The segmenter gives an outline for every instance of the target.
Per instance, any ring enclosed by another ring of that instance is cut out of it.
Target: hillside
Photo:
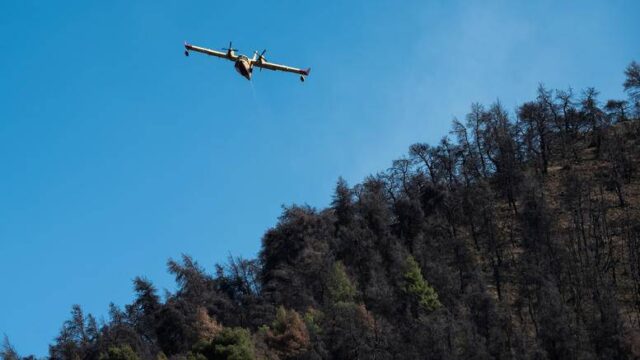
[[[393,162],[391,167],[351,187],[339,178],[331,207],[322,210],[300,205],[285,208],[276,226],[265,233],[259,259],[232,258],[208,272],[187,256],[167,262],[179,289],[162,299],[148,279],[138,278],[134,281],[135,301],[123,308],[111,307],[109,320],[100,323],[76,306],[50,349],[50,359],[579,359],[640,358],[640,82],[640,65],[633,63],[626,69],[628,100],[600,101],[598,91],[589,88],[579,94],[539,88],[537,98],[523,104],[511,115],[498,103],[486,106],[475,103],[464,121],[454,121],[451,133],[435,145],[413,144],[406,156]],[[21,358],[6,340],[2,356],[7,359]]]

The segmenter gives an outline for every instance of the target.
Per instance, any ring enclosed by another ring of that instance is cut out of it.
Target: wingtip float
[[[267,61],[265,57],[266,49],[259,53],[255,50],[253,57],[249,58],[248,56],[235,53],[240,50],[232,48],[232,42],[229,42],[229,48],[223,48],[224,52],[193,45],[185,41],[184,46],[185,49],[184,54],[188,57],[191,51],[196,52],[229,60],[234,62],[234,66],[237,72],[248,80],[251,80],[253,69],[256,68],[294,73],[300,75],[300,81],[304,82],[306,78],[310,74],[311,68],[303,69],[288,66],[270,62]]]

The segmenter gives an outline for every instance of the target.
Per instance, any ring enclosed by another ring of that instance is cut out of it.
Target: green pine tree
[[[351,282],[346,272],[345,266],[339,261],[334,263],[327,280],[327,289],[330,302],[334,304],[342,302],[345,303],[349,303],[354,302],[356,295],[356,288]]]
[[[255,358],[255,351],[250,332],[244,328],[236,327],[234,328],[223,328],[211,342],[202,341],[195,345],[191,357],[194,359],[202,359],[203,357],[209,360],[251,360]]]
[[[409,255],[406,260],[406,267],[404,275],[405,284],[403,288],[406,293],[418,304],[420,308],[428,312],[434,311],[442,306],[438,299],[438,294],[423,277],[419,265],[413,256]]]
[[[110,347],[107,354],[103,354],[98,358],[101,360],[138,360],[139,358],[133,349],[128,345],[118,346]]]

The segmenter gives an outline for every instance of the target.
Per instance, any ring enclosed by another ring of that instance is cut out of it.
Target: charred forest
[[[406,155],[392,163],[390,168],[351,185],[338,178],[331,205],[323,210],[303,205],[285,206],[277,224],[263,235],[261,252],[256,260],[234,257],[212,269],[205,269],[189,256],[168,260],[168,271],[175,276],[177,291],[160,295],[150,280],[140,276],[133,281],[134,300],[124,307],[110,306],[108,319],[99,321],[76,304],[49,348],[49,359],[166,359],[203,360],[226,359],[619,359],[640,357],[640,115],[640,64],[633,62],[625,69],[627,99],[604,100],[596,89],[554,90],[539,86],[536,97],[512,110],[499,104],[472,104],[465,119],[454,119],[451,131],[437,144],[418,143],[410,146]],[[17,353],[6,337],[0,353],[4,359],[34,359]]]

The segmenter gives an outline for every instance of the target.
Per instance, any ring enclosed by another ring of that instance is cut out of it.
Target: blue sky
[[[633,59],[640,60],[639,1],[539,1],[526,3],[511,1],[272,1],[225,2],[199,1],[80,1],[54,2],[10,0],[0,2],[0,290],[0,334],[6,333],[20,352],[43,355],[75,302],[100,318],[111,301],[121,306],[132,299],[131,280],[139,274],[150,278],[159,288],[173,289],[173,280],[166,272],[166,259],[188,253],[209,269],[231,254],[252,257],[259,251],[261,234],[276,223],[282,204],[305,203],[318,207],[327,206],[338,175],[353,185],[369,174],[388,168],[392,160],[403,155],[410,144],[420,141],[435,142],[448,132],[452,117],[463,117],[472,102],[490,103],[498,99],[509,109],[534,97],[539,81],[552,88],[595,86],[603,98],[622,98],[623,68]],[[181,50],[184,41],[219,49],[231,40],[243,53],[267,47],[267,59],[314,70],[303,85],[294,75],[264,71],[256,73],[251,83],[236,74],[231,63],[194,54],[186,59]]]

